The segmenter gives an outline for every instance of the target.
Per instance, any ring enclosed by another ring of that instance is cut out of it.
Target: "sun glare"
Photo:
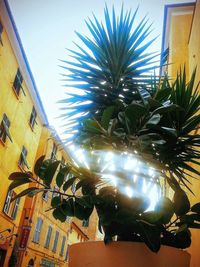
[[[153,181],[159,177],[159,172],[150,166],[149,166],[140,159],[137,153],[131,154],[127,152],[116,153],[109,151],[89,151],[77,148],[73,145],[69,146],[71,156],[78,165],[93,170],[101,175],[102,179],[106,179],[104,181],[116,187],[129,197],[137,197],[143,195],[147,196],[150,200],[150,205],[148,211],[154,209],[157,202],[160,196],[160,187]]]

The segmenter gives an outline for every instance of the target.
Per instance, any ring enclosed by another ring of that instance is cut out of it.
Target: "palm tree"
[[[184,70],[177,74],[177,79],[171,84],[167,76],[161,77],[151,74],[159,65],[155,66],[157,54],[146,51],[156,39],[147,41],[148,37],[151,32],[151,25],[148,25],[148,20],[145,16],[138,25],[133,26],[138,9],[132,14],[131,11],[125,13],[122,6],[120,17],[116,16],[114,8],[111,17],[106,6],[104,10],[105,24],[99,22],[95,16],[86,22],[91,34],[90,38],[77,33],[84,45],[85,49],[76,44],[79,51],[71,51],[73,61],[62,61],[68,65],[64,68],[70,72],[66,76],[66,87],[72,87],[81,91],[81,94],[69,91],[68,98],[60,101],[66,105],[62,108],[66,111],[62,116],[69,120],[66,127],[66,133],[75,133],[72,139],[88,148],[96,149],[110,147],[115,150],[138,151],[142,158],[149,162],[162,172],[170,185],[174,188],[179,185],[179,180],[188,188],[188,177],[190,171],[198,175],[200,173],[187,162],[198,164],[199,153],[198,149],[199,141],[199,134],[190,133],[197,128],[200,121],[200,117],[197,113],[199,108],[200,100],[197,87],[194,91],[195,71],[192,76],[190,82],[186,84],[186,75]],[[167,50],[161,57],[161,63],[165,62],[167,55]],[[165,174],[170,172],[170,176]]]

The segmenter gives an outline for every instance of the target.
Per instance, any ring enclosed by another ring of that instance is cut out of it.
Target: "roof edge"
[[[44,122],[43,123],[48,125],[49,124],[47,116],[43,106],[42,101],[40,97],[39,92],[37,88],[36,83],[27,58],[19,33],[11,10],[9,5],[8,0],[3,0],[12,26],[14,33],[20,49],[23,59],[32,83],[34,91],[35,94],[42,113]]]

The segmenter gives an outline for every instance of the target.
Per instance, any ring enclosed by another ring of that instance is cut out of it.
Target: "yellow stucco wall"
[[[97,219],[95,212],[92,216],[90,222],[90,227],[86,228],[82,227],[82,222],[76,219],[71,219],[64,223],[54,219],[52,215],[52,211],[47,211],[51,206],[52,193],[48,193],[48,201],[45,201],[42,197],[42,193],[36,196],[35,198],[31,199],[27,197],[26,198],[24,209],[30,212],[29,217],[30,215],[32,221],[31,226],[31,231],[26,252],[21,254],[20,264],[26,267],[30,259],[34,259],[35,267],[40,265],[42,259],[47,259],[57,264],[57,266],[67,266],[67,262],[65,260],[68,245],[79,242],[82,242],[90,239],[94,240],[96,235]],[[50,158],[53,146],[54,143],[58,145],[55,138],[51,138],[50,130],[45,127],[44,126],[41,136],[36,158],[38,158],[42,155],[46,155],[46,159]],[[40,242],[37,244],[33,242],[33,237],[38,217],[42,219],[43,223],[42,230],[40,238]],[[49,225],[51,225],[53,229],[49,248],[44,247],[47,231]],[[64,157],[66,162],[69,160],[66,152],[59,146],[58,147],[56,157],[59,161]],[[56,253],[52,252],[54,237],[56,231],[60,232],[58,242],[57,249]],[[66,236],[66,241],[63,256],[59,255],[61,247],[62,241],[62,236]],[[26,220],[25,223],[22,219],[22,224],[26,224]],[[53,183],[55,186],[55,177]],[[31,216],[31,212],[34,214]]]
[[[26,197],[25,205],[24,208],[31,219],[32,223],[28,223],[22,220],[22,224],[26,224],[31,226],[31,231],[27,247],[26,252],[20,255],[20,266],[27,266],[30,259],[34,259],[35,266],[40,266],[41,260],[46,259],[57,264],[59,266],[67,266],[67,262],[65,261],[65,257],[68,245],[75,243],[84,241],[88,239],[87,236],[88,234],[94,241],[96,230],[96,225],[94,226],[95,221],[92,219],[90,227],[86,228],[81,227],[82,223],[81,221],[75,220],[73,228],[71,225],[72,219],[69,220],[62,224],[59,220],[55,220],[52,215],[52,211],[47,211],[51,206],[52,193],[48,193],[48,199],[47,201],[42,198],[42,192],[32,199]],[[46,159],[50,158],[54,142],[57,146],[58,145],[55,139],[51,137],[50,130],[44,127],[41,136],[36,158],[38,158],[42,155],[46,155]],[[33,238],[36,224],[37,222],[37,218],[41,218],[43,221],[42,229],[40,237],[40,240],[38,244],[33,242]],[[51,225],[53,229],[49,248],[44,247],[46,238],[47,230],[49,225]],[[65,151],[59,146],[56,155],[57,160],[61,160],[63,156],[66,162],[68,161],[68,157]],[[54,237],[56,231],[59,231],[59,236],[57,248],[56,253],[52,252]],[[61,249],[62,239],[65,235],[66,239],[63,256],[59,254]],[[55,177],[53,181],[53,187],[55,184]],[[31,215],[31,210],[34,212],[31,218]],[[32,208],[30,211],[30,206]]]
[[[31,219],[32,223],[30,224],[31,228],[30,236],[28,242],[26,252],[21,255],[20,266],[27,266],[30,259],[34,259],[35,266],[40,266],[41,260],[46,259],[56,264],[56,266],[67,266],[67,263],[64,261],[66,253],[68,237],[70,228],[70,222],[62,223],[59,221],[54,219],[52,215],[52,211],[47,211],[51,206],[52,193],[48,193],[48,201],[44,200],[41,192],[33,199],[26,197],[26,200],[24,208],[29,213],[28,211],[33,212]],[[42,132],[40,141],[37,153],[36,158],[38,158],[42,155],[46,155],[46,159],[50,158],[53,146],[54,141],[51,137],[50,130],[44,127]],[[34,243],[33,238],[38,217],[39,219],[40,217],[43,221],[39,243]],[[47,232],[49,224],[52,228],[52,233],[49,248],[44,248]],[[67,162],[67,156],[64,150],[58,148],[56,157],[60,161],[63,156]],[[56,253],[52,251],[55,233],[57,231],[59,232],[59,236]],[[60,255],[60,251],[62,242],[62,237],[65,236],[66,240],[63,256]],[[23,224],[27,224],[25,220]],[[29,210],[31,206],[32,210]]]
[[[189,42],[189,68],[190,76],[195,67],[197,67],[196,84],[200,81],[200,0],[197,0],[191,31],[191,34]],[[192,230],[192,244],[189,250],[192,256],[191,261],[191,267],[199,267],[200,265],[200,255],[199,251],[200,243],[200,230]],[[195,194],[195,196],[191,196],[190,198],[192,202],[193,203],[200,202],[200,183],[199,179],[197,180],[193,179],[192,183],[193,183],[192,189]]]
[[[194,14],[190,14],[177,16],[171,16],[170,21],[171,25],[169,29],[169,43],[170,53],[169,62],[174,64],[168,67],[168,74],[174,79],[177,71],[180,69],[180,65],[186,65],[187,75],[187,79],[189,79],[195,67],[197,67],[196,80],[196,85],[200,80],[200,0],[197,0],[196,6],[194,10]],[[191,262],[190,267],[200,267],[200,255],[199,251],[200,243],[200,230],[192,230],[192,242],[191,246],[188,250],[191,255]],[[190,197],[191,204],[196,204],[194,203],[200,202],[200,181],[193,179],[191,188],[195,195],[188,193],[189,199]],[[190,7],[185,7],[185,11],[187,12],[187,8],[190,9]]]
[[[15,48],[16,43],[11,38],[9,41],[10,33],[10,29],[6,32],[6,26],[1,35],[3,46],[0,43],[0,124],[4,113],[8,116],[11,124],[9,128],[13,143],[7,138],[5,144],[0,141],[0,232],[8,228],[11,228],[11,234],[5,233],[0,238],[0,249],[6,250],[6,258],[3,266],[7,267],[15,243],[19,243],[21,236],[21,232],[22,226],[26,225],[31,226],[31,230],[27,248],[24,252],[17,251],[17,256],[19,260],[18,266],[28,266],[28,262],[33,258],[35,266],[40,266],[42,258],[55,263],[55,267],[62,266],[67,266],[67,262],[64,261],[68,244],[84,241],[90,239],[94,240],[96,232],[96,224],[97,220],[95,212],[90,222],[90,227],[86,228],[82,228],[82,222],[75,220],[74,223],[75,227],[71,226],[72,219],[63,224],[52,217],[52,211],[46,212],[49,209],[52,195],[50,194],[47,202],[45,201],[40,194],[33,198],[26,197],[21,198],[16,219],[12,219],[3,212],[3,209],[10,182],[8,179],[9,174],[15,171],[21,171],[18,165],[19,159],[23,144],[28,151],[27,160],[31,172],[37,158],[45,154],[46,158],[50,158],[52,150],[53,143],[56,143],[56,138],[51,138],[51,131],[43,125],[45,121],[37,115],[37,123],[32,130],[29,124],[30,116],[35,99],[31,90],[24,80],[22,85],[25,95],[21,90],[19,98],[15,93],[12,87],[17,70],[23,59],[19,58],[18,51],[15,57]],[[33,237],[38,216],[43,220],[43,224],[39,244],[33,243]],[[51,225],[53,229],[49,249],[44,248],[48,225]],[[51,252],[56,229],[59,233],[59,238],[56,252]],[[61,160],[62,156],[68,161],[68,157],[65,151],[58,145],[57,159]],[[60,255],[60,252],[63,236],[67,237],[63,255]],[[9,235],[18,233],[18,238],[14,237],[7,240],[5,238]],[[16,194],[27,187],[26,185],[15,189]],[[3,21],[1,21],[1,11],[0,13],[0,20],[4,27]],[[23,69],[26,64],[23,63]],[[23,70],[20,70],[23,76]],[[24,75],[27,76],[27,71]],[[35,106],[37,112],[37,107]]]
[[[191,14],[184,14],[179,15],[175,13],[176,14],[172,14],[170,21],[170,27],[169,32],[170,30],[169,43],[169,60],[168,73],[169,75],[173,80],[176,76],[178,71],[180,70],[180,65],[183,70],[184,65],[186,66],[186,70],[188,75],[189,66],[188,51],[188,43],[191,25],[193,15]]]
[[[0,231],[9,228],[13,230],[10,234],[17,232],[20,218],[23,208],[24,199],[21,199],[16,219],[14,221],[2,212],[4,205],[10,182],[8,179],[9,174],[15,171],[19,171],[18,162],[23,145],[25,146],[28,152],[27,159],[30,169],[33,166],[41,133],[42,125],[38,116],[37,119],[37,126],[36,124],[33,131],[29,125],[30,114],[32,110],[33,104],[29,91],[24,81],[22,85],[26,95],[25,97],[21,91],[18,99],[12,87],[17,70],[19,66],[15,56],[7,34],[5,28],[4,29],[1,38],[3,43],[3,47],[0,43],[0,124],[5,112],[11,122],[10,131],[13,140],[12,144],[8,138],[7,139],[5,145],[0,141],[0,195],[1,193],[0,202]],[[5,267],[10,256],[15,238],[13,239],[8,247]],[[18,192],[17,188],[15,192]],[[0,243],[4,243],[1,240]]]

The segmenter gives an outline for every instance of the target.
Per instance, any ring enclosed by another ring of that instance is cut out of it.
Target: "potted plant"
[[[64,223],[67,216],[74,216],[81,220],[88,219],[95,208],[99,218],[99,231],[103,233],[106,246],[101,242],[71,245],[69,267],[86,266],[124,266],[128,267],[155,266],[185,267],[189,265],[190,256],[184,249],[190,246],[191,242],[190,228],[200,228],[200,202],[191,207],[188,194],[192,193],[191,186],[192,180],[199,172],[194,165],[198,166],[200,138],[196,130],[200,121],[200,116],[198,112],[200,105],[200,97],[196,88],[194,88],[195,72],[187,83],[185,70],[180,70],[175,81],[171,81],[167,76],[160,77],[150,72],[156,68],[154,62],[156,54],[145,52],[154,40],[146,41],[151,31],[146,18],[134,27],[134,22],[137,11],[133,14],[122,9],[118,18],[113,8],[112,17],[105,6],[105,26],[95,18],[86,22],[93,38],[89,38],[77,33],[87,49],[78,45],[79,51],[71,51],[74,59],[72,62],[64,61],[67,65],[67,86],[81,90],[83,94],[68,92],[69,97],[61,102],[66,104],[64,117],[69,118],[68,132],[77,132],[73,137],[75,142],[84,148],[89,163],[85,165],[72,161],[62,167],[57,171],[60,161],[54,160],[45,160],[45,156],[40,157],[35,164],[34,171],[36,178],[32,172],[12,173],[8,179],[12,180],[10,189],[25,183],[36,182],[36,186],[27,188],[15,197],[21,197],[28,194],[32,196],[37,193],[47,190],[53,192],[52,182],[55,176],[56,183],[59,189],[57,196],[53,197],[51,203],[54,217]],[[149,192],[154,186],[157,191],[158,201],[152,205]],[[165,62],[167,53],[163,53],[161,62]],[[108,155],[112,152],[112,160]]]

